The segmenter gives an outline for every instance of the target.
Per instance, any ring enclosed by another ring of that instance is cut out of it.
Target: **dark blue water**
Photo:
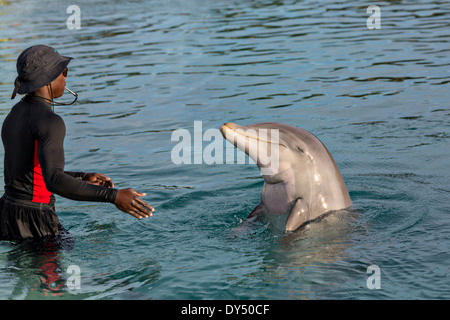
[[[450,299],[450,220],[449,156],[450,4],[444,1],[402,1],[377,3],[381,10],[381,29],[367,29],[368,5],[359,2],[305,1],[76,1],[81,10],[81,30],[68,30],[66,9],[73,1],[0,1],[0,113],[2,121],[16,100],[11,102],[16,58],[25,47],[42,43],[56,47],[61,54],[73,56],[66,85],[80,95],[74,106],[54,108],[66,121],[67,135],[65,140],[66,170],[99,171],[111,177],[118,188],[132,187],[148,194],[143,198],[157,208],[153,217],[139,221],[117,210],[114,205],[73,201],[57,197],[57,211],[61,221],[74,238],[74,246],[38,249],[7,242],[0,243],[0,299]],[[172,132],[183,128],[194,134],[194,121],[201,121],[203,131],[220,127],[225,121],[248,124],[274,120],[310,130],[326,144],[341,171],[355,206],[349,211],[333,213],[295,233],[284,235],[263,220],[247,229],[240,224],[259,201],[263,180],[256,166],[249,164],[174,164],[170,155],[177,142],[171,141]],[[368,269],[373,264],[380,268],[380,289],[368,289]],[[80,289],[69,289],[67,284],[73,264],[81,270]]]

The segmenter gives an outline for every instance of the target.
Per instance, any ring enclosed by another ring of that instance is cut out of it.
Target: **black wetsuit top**
[[[51,104],[39,98],[28,95],[15,105],[5,119],[2,128],[1,135],[5,151],[4,164],[5,194],[17,199],[30,201],[36,203],[54,204],[55,200],[54,193],[73,200],[105,202],[114,203],[117,193],[117,189],[90,184],[82,180],[84,173],[80,172],[70,172],[64,171],[64,154],[63,143],[66,131],[63,119],[51,110]]]

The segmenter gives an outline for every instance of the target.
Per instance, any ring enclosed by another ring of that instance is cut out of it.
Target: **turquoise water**
[[[450,3],[435,1],[407,1],[377,2],[381,10],[381,29],[369,30],[366,25],[368,3],[320,1],[93,1],[76,0],[81,12],[81,30],[68,30],[66,9],[73,1],[2,1],[0,7],[0,115],[2,122],[14,102],[10,100],[15,74],[15,61],[22,48],[42,43],[56,47],[61,54],[73,56],[66,85],[80,95],[77,104],[68,107],[56,106],[54,110],[66,120],[67,132],[65,141],[66,169],[103,172],[112,178],[118,188],[132,187],[148,194],[143,198],[157,209],[153,217],[139,221],[117,210],[114,205],[72,201],[57,197],[57,211],[61,221],[74,238],[73,248],[37,249],[6,242],[0,243],[0,299],[450,299],[449,118],[449,57]],[[244,229],[240,224],[258,202],[263,180],[256,166],[249,164],[173,164],[170,153],[177,143],[171,140],[172,131],[185,128],[194,134],[194,121],[202,121],[202,130],[218,128],[226,121],[248,124],[274,120],[310,130],[324,142],[338,164],[355,206],[348,211],[333,213],[295,233],[284,235],[264,220]],[[368,289],[367,282],[371,264],[380,267],[380,289]],[[67,285],[73,264],[80,269],[80,288],[70,289]]]

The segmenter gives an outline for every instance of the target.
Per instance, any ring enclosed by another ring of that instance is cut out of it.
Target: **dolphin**
[[[330,211],[344,209],[350,206],[352,202],[344,181],[333,158],[323,143],[310,132],[290,125],[273,122],[262,123],[243,126],[233,123],[227,122],[219,128],[225,139],[247,154],[257,165],[264,178],[264,184],[261,194],[261,200],[247,218],[261,214],[278,215],[288,215],[284,228],[285,232],[295,231],[306,223],[315,219]]]

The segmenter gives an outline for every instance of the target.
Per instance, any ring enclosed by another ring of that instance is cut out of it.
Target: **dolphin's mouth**
[[[227,122],[219,128],[224,138],[238,149],[245,152],[257,165],[263,175],[272,175],[278,172],[281,146],[285,147],[279,140],[279,130],[275,128],[258,127],[257,125],[241,126],[233,123]]]
[[[233,135],[227,134],[227,131],[231,131],[237,135],[247,138],[255,140],[255,141],[270,144],[274,144],[273,140],[269,139],[265,139],[261,138],[258,134],[258,129],[254,129],[243,126],[238,125],[230,122],[227,122],[220,127],[220,130],[225,139],[232,143],[236,146],[237,142]],[[279,141],[279,136],[277,140],[276,145],[286,147],[286,146]],[[270,134],[273,134],[272,130]]]
[[[228,122],[221,126],[220,130],[225,137],[226,138],[227,138],[226,134],[228,130],[230,130],[238,135],[245,136],[245,137],[259,141],[266,142],[270,143],[270,141],[264,140],[259,138],[257,134],[253,134],[257,132],[254,130],[248,130],[248,128],[232,123]]]

